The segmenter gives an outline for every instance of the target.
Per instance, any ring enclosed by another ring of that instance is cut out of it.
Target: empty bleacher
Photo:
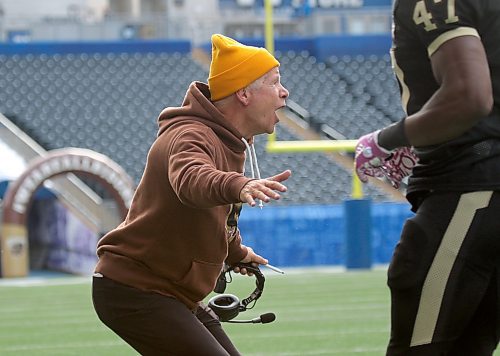
[[[389,56],[362,55],[352,56],[331,56],[325,63],[316,61],[307,51],[297,53],[293,52],[278,53],[282,67],[281,71],[283,83],[290,89],[290,98],[298,103],[311,114],[311,119],[316,126],[327,125],[334,129],[348,139],[355,139],[365,134],[398,120],[404,116],[399,99],[399,90],[391,66]]]
[[[190,81],[206,81],[208,72],[187,54],[173,53],[99,53],[95,54],[54,54],[0,55],[0,110],[18,126],[48,150],[65,147],[78,147],[89,148],[109,156],[121,165],[138,182],[141,176],[149,146],[155,138],[157,129],[156,118],[163,107],[180,105]],[[290,91],[290,98],[306,109],[317,123],[331,126],[347,138],[355,138],[400,117],[392,93],[395,88],[389,77],[387,58],[372,57],[364,58],[332,58],[326,63],[320,63],[306,53],[276,53],[282,64],[282,81]],[[260,136],[255,140],[262,176],[269,176],[286,169],[293,170],[293,176],[287,183],[289,191],[277,205],[302,204],[337,204],[351,195],[351,171],[336,164],[326,155],[321,153],[293,154],[271,154],[265,151],[266,136]],[[368,186],[364,192],[375,200],[387,200],[388,196],[376,187]],[[300,139],[282,125],[277,126],[278,139],[287,140]]]

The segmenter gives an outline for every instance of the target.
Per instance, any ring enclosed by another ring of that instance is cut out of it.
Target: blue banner
[[[294,9],[303,11],[307,13],[313,9],[335,9],[358,8],[356,9],[375,7],[392,7],[392,0],[271,0],[274,7],[283,8],[291,7]],[[260,8],[264,7],[265,0],[219,0],[219,4],[221,8],[228,7],[240,7],[244,8],[255,7]]]

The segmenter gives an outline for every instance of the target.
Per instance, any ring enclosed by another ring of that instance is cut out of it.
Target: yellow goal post
[[[271,153],[301,153],[324,152],[354,152],[355,147],[357,140],[304,140],[284,141],[276,140],[276,134],[274,133],[268,136],[268,141],[266,146],[266,150]],[[362,183],[353,170],[352,175],[352,184],[351,197],[354,199],[362,199],[363,197]]]
[[[268,137],[268,142],[266,148],[269,153],[296,153],[300,152],[304,153],[319,152],[354,152],[356,140],[309,140],[287,141],[277,141],[275,132]],[[274,55],[274,42],[273,19],[273,9],[272,0],[264,0],[265,10],[265,45],[267,50]],[[351,197],[354,199],[363,199],[363,194],[361,182],[353,170],[352,175],[352,186]]]

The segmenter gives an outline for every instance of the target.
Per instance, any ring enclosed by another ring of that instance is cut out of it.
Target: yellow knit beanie
[[[245,87],[266,73],[273,68],[280,64],[266,49],[262,48],[244,45],[228,37],[219,34],[215,34],[211,36],[212,44],[212,59],[208,81],[212,102],[228,96]]]

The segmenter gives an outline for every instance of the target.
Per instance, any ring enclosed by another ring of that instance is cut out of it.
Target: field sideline
[[[343,355],[383,355],[389,332],[389,293],[385,283],[385,270],[339,272],[338,269],[313,268],[309,269],[288,269],[286,276],[266,271],[266,283],[264,292],[254,309],[240,314],[239,319],[251,319],[267,312],[274,312],[278,318],[275,322],[263,325],[253,324],[225,324],[225,328],[243,355]],[[0,280],[0,355],[137,355],[134,351],[100,323],[93,310],[90,297],[90,278],[84,277],[36,279],[29,278]],[[225,292],[236,294],[240,298],[246,298],[255,287],[253,278],[237,276]]]

